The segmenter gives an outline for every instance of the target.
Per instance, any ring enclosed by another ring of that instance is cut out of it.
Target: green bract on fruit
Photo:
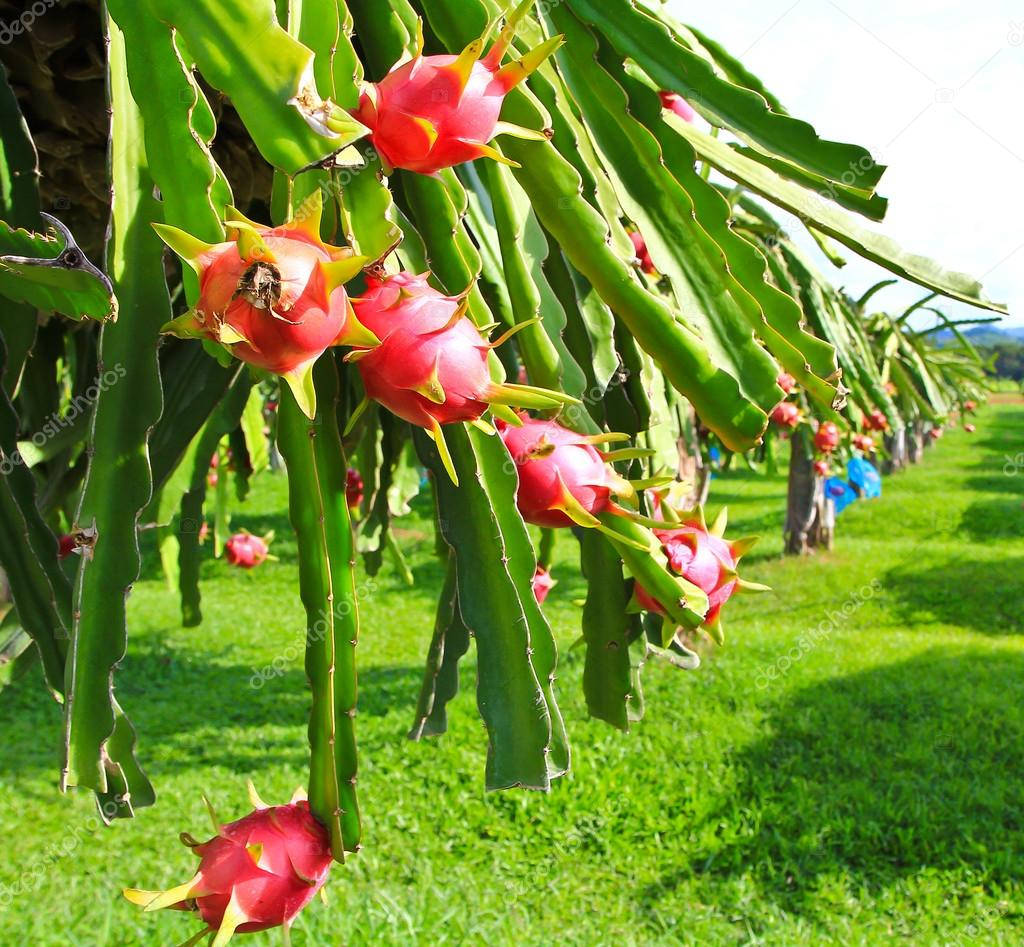
[[[354,116],[371,131],[370,138],[386,166],[427,174],[483,157],[515,165],[487,143],[498,134],[510,134],[521,138],[545,140],[547,134],[501,122],[499,117],[505,96],[528,76],[562,43],[562,37],[551,38],[516,62],[500,65],[515,33],[517,25],[533,3],[528,0],[514,11],[501,35],[484,58],[480,58],[488,38],[486,34],[466,47],[460,55],[422,56],[422,35],[415,57],[396,66],[383,80],[366,88]]]
[[[165,331],[183,337],[197,337],[223,346],[236,358],[285,378],[308,417],[315,415],[315,397],[311,376],[313,363],[332,345],[372,344],[377,340],[358,324],[343,286],[369,261],[347,249],[327,245],[320,239],[321,199],[318,194],[308,203],[308,215],[276,228],[253,223],[230,207],[226,224],[230,240],[211,246],[175,228],[158,224],[154,225],[161,237],[199,276],[199,299],[189,312],[165,326]]]

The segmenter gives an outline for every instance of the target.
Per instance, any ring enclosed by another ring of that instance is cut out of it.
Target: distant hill
[[[985,347],[1003,343],[1015,343],[1024,344],[1024,327],[1014,326],[1001,328],[996,324],[991,325],[981,325],[968,329],[964,334],[974,345]],[[948,330],[936,333],[933,336],[940,345],[953,338],[953,333]]]

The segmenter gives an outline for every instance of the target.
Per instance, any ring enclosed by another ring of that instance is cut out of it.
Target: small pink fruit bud
[[[664,108],[672,111],[686,122],[691,123],[695,120],[696,114],[694,110],[685,99],[675,93],[663,91],[659,93]]]
[[[657,271],[649,252],[645,241],[642,235],[639,231],[633,230],[629,235],[634,247],[635,255],[635,260],[643,272],[649,275],[656,274]]]
[[[550,591],[556,583],[551,576],[549,572],[542,566],[538,565],[534,576],[532,580],[532,588],[538,604],[543,604]]]
[[[788,395],[796,388],[796,379],[790,374],[784,372],[778,375],[777,382],[779,388]]]
[[[346,474],[346,497],[348,508],[353,509],[357,508],[362,504],[364,497],[364,482],[358,470],[349,467]]]
[[[264,563],[268,559],[269,547],[265,540],[243,531],[232,536],[225,542],[225,552],[228,562],[232,565],[245,569],[253,569]]]

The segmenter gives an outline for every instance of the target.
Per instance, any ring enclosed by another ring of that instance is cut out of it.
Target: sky
[[[1009,304],[1010,315],[1002,325],[1024,326],[1024,27],[1024,4],[1016,0],[730,0],[713,4],[667,0],[674,15],[722,43],[765,83],[793,115],[810,122],[821,137],[864,145],[887,169],[878,190],[891,200],[885,222],[868,225],[882,230],[905,246],[982,280],[989,299]],[[813,247],[824,273],[856,295],[888,274],[842,248],[849,264],[838,271]],[[927,290],[903,282],[876,298],[890,311],[918,300]],[[952,318],[992,315],[963,304],[944,301],[938,306]],[[791,218],[794,238],[802,228]]]

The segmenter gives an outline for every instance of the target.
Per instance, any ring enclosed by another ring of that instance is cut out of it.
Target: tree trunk
[[[921,422],[914,422],[911,427],[908,433],[908,452],[907,454],[909,462],[915,464],[921,462],[923,451],[923,438]]]
[[[908,462],[907,453],[907,445],[908,439],[906,427],[901,427],[884,436],[884,441],[889,457],[884,461],[883,472],[888,475],[904,468]]]
[[[813,457],[805,428],[799,428],[792,434],[788,486],[787,511],[784,533],[786,553],[793,555],[808,555],[823,536],[817,523],[823,519],[820,510],[824,503],[823,479],[817,476],[813,468]]]

